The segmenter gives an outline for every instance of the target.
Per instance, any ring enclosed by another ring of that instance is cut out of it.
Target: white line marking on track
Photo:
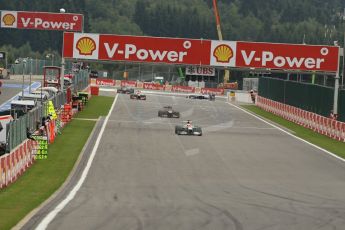
[[[98,121],[98,119],[82,118],[73,118],[71,119],[76,120],[89,121]]]
[[[101,91],[110,92],[116,92],[116,89],[100,88],[99,90]]]
[[[78,192],[86,178],[97,151],[99,144],[106,126],[110,116],[115,106],[118,96],[116,96],[114,101],[108,114],[106,117],[96,141],[86,166],[83,171],[81,177],[75,186],[69,193],[66,198],[59,203],[39,224],[36,228],[36,230],[45,230],[47,227],[60,211],[74,198],[77,192]]]
[[[267,124],[294,138],[311,146],[326,153],[335,158],[343,162],[345,162],[345,159],[344,159],[329,151],[320,147],[305,140],[296,136],[281,128],[267,121],[244,109],[228,102],[226,103],[250,115]]]
[[[185,150],[186,157],[187,156],[192,156],[196,155],[200,153],[200,150],[198,148],[194,148],[194,149]]]

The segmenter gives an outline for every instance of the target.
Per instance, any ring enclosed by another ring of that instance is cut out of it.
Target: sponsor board
[[[224,89],[218,88],[201,88],[201,94],[214,94],[219,96],[220,95],[224,95]]]
[[[195,93],[195,87],[184,86],[180,86],[174,85],[171,90],[173,92],[191,93]]]
[[[207,76],[215,76],[215,68],[213,67],[208,67],[192,66],[187,66],[186,69],[185,73],[186,75],[190,75]]]
[[[96,79],[96,85],[105,86],[115,86],[115,81],[111,79]]]
[[[148,90],[156,90],[170,92],[194,93],[199,93],[206,94],[213,93],[217,95],[221,95],[224,94],[224,89],[220,88],[208,88],[192,87],[188,86],[168,85],[161,85],[157,83],[147,82],[127,81],[123,80],[103,79],[96,79],[96,85],[103,86],[127,87],[136,88],[140,88]]]
[[[64,33],[64,42],[63,53],[65,58],[74,58],[100,60],[115,61],[148,62],[160,63],[177,64],[209,65],[209,53],[211,42],[210,40],[187,39],[134,36],[113,35],[99,34],[75,33]]]
[[[144,83],[142,82],[137,82],[137,88],[141,88],[141,90],[144,86]]]
[[[115,86],[117,87],[121,87],[121,80],[115,80]]]
[[[230,89],[237,90],[238,88],[238,83],[236,82],[232,82],[230,83],[224,83],[223,85],[225,89]]]
[[[126,87],[135,88],[137,84],[137,82],[135,81],[121,81],[121,87]]]
[[[171,92],[172,90],[172,85],[165,85],[165,91]]]
[[[209,53],[210,57],[210,64],[208,65],[214,66],[235,67],[236,67],[237,47],[237,42],[233,41],[212,41],[211,49]]]
[[[273,69],[297,70],[306,71],[313,71],[336,72],[338,68],[338,63],[339,47],[331,46],[315,46],[307,45],[285,44],[242,42],[237,42],[236,68],[237,67]]]
[[[30,29],[43,30],[73,31],[83,31],[83,14],[60,13],[40,12],[18,11],[1,11],[1,27],[4,28]]]
[[[165,85],[162,85],[154,83],[149,83],[145,82],[143,86],[143,89],[154,90],[165,90]]]
[[[78,33],[66,32],[64,36],[63,56],[66,58],[71,58],[112,61],[146,62],[151,63],[160,63],[223,67],[271,69],[278,70],[313,71],[324,72],[336,72],[338,68],[339,51],[339,47],[291,44],[264,43],[229,41],[221,41],[194,39],[172,38],[150,37],[131,36],[96,34]],[[194,70],[186,70],[194,74]]]

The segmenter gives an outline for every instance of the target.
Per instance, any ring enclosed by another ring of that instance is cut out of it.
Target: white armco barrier
[[[242,91],[236,90],[238,91],[233,91],[227,92],[227,97],[228,101],[236,102],[249,103],[253,103],[251,97],[250,93],[247,91]]]
[[[345,142],[345,123],[332,119],[295,107],[281,103],[265,98],[257,96],[257,100],[256,105],[262,109],[269,112],[273,113],[278,116],[280,116],[292,122],[296,123],[305,127],[313,130],[318,133],[325,135],[337,140]]]

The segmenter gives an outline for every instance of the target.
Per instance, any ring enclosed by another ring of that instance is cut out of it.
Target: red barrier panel
[[[269,99],[258,96],[257,101],[257,105],[261,108],[267,111],[275,114],[279,116],[283,117],[288,120],[313,130],[321,134],[326,135],[334,139],[339,140],[345,142],[345,123],[341,122],[307,111],[288,105],[273,101]]]
[[[5,157],[1,157],[3,158],[0,158],[0,189],[6,186],[6,172],[5,161]]]
[[[112,86],[115,86],[115,81],[112,79],[96,79],[96,85]]]
[[[32,140],[27,140],[10,153],[4,155],[0,157],[0,189],[3,188],[16,181],[20,175],[22,175],[27,169],[33,163],[34,159],[35,148],[36,142]]]
[[[201,94],[211,94],[209,93],[217,95],[221,96],[219,95],[224,95],[224,89],[220,88],[201,88]]]
[[[165,90],[165,85],[161,85],[157,83],[149,83],[145,82],[143,85],[143,89],[152,90],[161,90],[161,91]]]
[[[172,90],[170,91],[176,92],[191,93],[195,93],[195,87],[184,86],[180,86],[174,85],[173,87],[172,85]]]
[[[121,81],[121,87],[128,87],[135,88],[137,86],[137,82],[135,81]]]

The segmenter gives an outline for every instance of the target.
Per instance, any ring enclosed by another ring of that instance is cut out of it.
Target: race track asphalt
[[[0,105],[6,102],[13,97],[18,94],[22,90],[21,85],[16,82],[14,83],[7,80],[1,80],[3,81],[3,85],[0,89],[1,93],[0,98]],[[26,85],[25,87],[27,87]]]
[[[48,226],[48,229],[116,229],[199,230],[204,229],[217,230],[226,229],[243,230],[338,229],[345,229],[345,164],[321,151],[296,139],[229,105],[222,101],[198,101],[181,97],[148,95],[147,101],[130,100],[128,95],[119,95],[116,105],[109,119],[94,160],[86,180],[74,199],[64,208]],[[203,137],[174,135],[174,125],[189,118],[196,124],[203,128]],[[183,115],[181,119],[157,118],[158,109],[166,105],[171,105]]]

